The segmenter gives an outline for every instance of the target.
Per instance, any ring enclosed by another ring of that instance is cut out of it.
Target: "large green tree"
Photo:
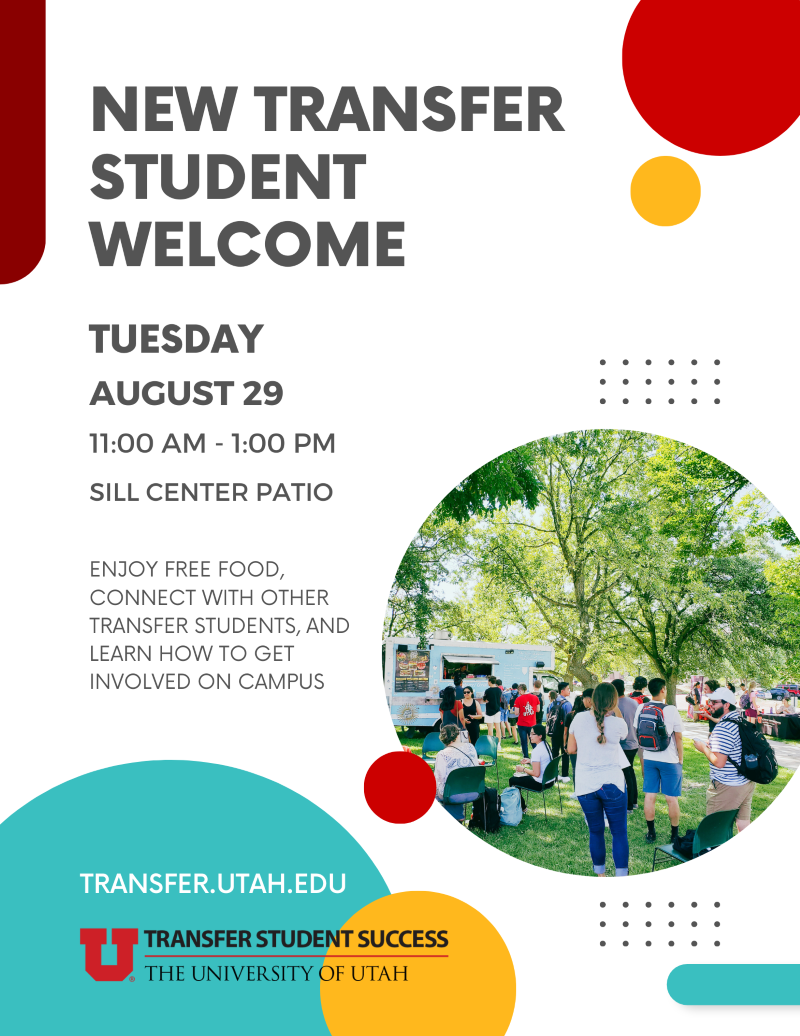
[[[467,476],[452,489],[437,506],[406,550],[397,572],[390,595],[384,626],[384,636],[415,635],[422,644],[435,622],[443,603],[436,595],[435,586],[448,575],[447,562],[463,552],[464,534],[473,518],[489,516],[517,502],[527,508],[536,508],[540,484],[531,467],[531,448],[523,446],[497,457]]]
[[[719,552],[700,556],[688,556],[677,540],[656,536],[643,539],[638,529],[626,544],[617,544],[616,556],[623,574],[612,604],[614,615],[641,655],[649,659],[654,671],[667,681],[668,701],[674,705],[677,682],[693,671],[716,673],[720,679],[732,674],[773,675],[782,640],[775,621],[775,610],[764,572],[764,559],[756,555]]]
[[[507,598],[509,608],[522,623],[533,609],[542,622],[525,626],[544,626],[556,648],[558,663],[563,672],[587,685],[595,683],[608,665],[614,640],[618,637],[617,625],[610,623],[609,597],[621,577],[606,548],[608,522],[614,518],[611,503],[626,496],[638,477],[648,449],[654,445],[654,440],[641,432],[590,430],[545,438],[531,445],[531,464],[540,484],[539,505],[534,512],[515,506],[475,528],[472,539],[472,566],[488,586]]]
[[[612,610],[621,628],[667,683],[669,703],[674,703],[676,684],[692,670],[731,667],[736,671],[746,658],[752,665],[754,647],[765,646],[764,665],[781,645],[764,571],[765,557],[761,536],[746,536],[747,522],[757,519],[757,512],[735,501],[748,484],[743,476],[707,453],[673,440],[661,438],[643,466],[643,476],[631,493],[612,504],[617,520],[609,524],[608,551],[622,576],[611,599]]]
[[[786,667],[786,650],[800,664],[800,547],[793,532],[739,472],[700,450],[668,439],[632,431],[587,430],[542,439],[487,465],[457,487],[435,510],[404,557],[390,603],[387,626],[399,633],[426,631],[434,622],[464,639],[551,641],[562,673],[593,685],[612,668],[663,676],[674,703],[677,683],[693,671],[771,679]],[[437,596],[436,587],[448,583],[448,593]],[[775,550],[775,538],[783,542],[782,554]],[[460,598],[451,591],[461,583]]]
[[[800,680],[800,550],[794,549],[786,556],[769,560],[765,567],[765,573],[774,603],[776,619],[784,642],[786,657],[783,676],[792,680]]]

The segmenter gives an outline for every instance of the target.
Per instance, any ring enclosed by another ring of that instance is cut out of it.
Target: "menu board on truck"
[[[421,693],[428,692],[430,667],[430,651],[424,650],[413,650],[409,651],[398,651],[396,656],[395,677],[395,693]]]

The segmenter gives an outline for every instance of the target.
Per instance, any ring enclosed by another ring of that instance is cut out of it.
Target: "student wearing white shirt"
[[[668,740],[666,748],[662,750],[642,750],[643,788],[645,797],[644,812],[647,825],[646,842],[652,843],[656,841],[655,822],[655,808],[656,796],[660,791],[666,798],[671,828],[671,841],[677,836],[680,817],[680,799],[682,788],[683,761],[682,720],[676,707],[666,703],[666,681],[660,678],[649,680],[648,689],[652,701],[638,707],[634,719],[634,728],[639,731],[640,718],[644,709],[651,713],[657,710],[661,713]]]
[[[588,824],[590,833],[590,852],[595,875],[606,876],[605,816],[612,834],[612,851],[616,876],[628,875],[629,851],[627,829],[627,793],[621,765],[627,761],[619,744],[627,737],[628,728],[617,707],[618,693],[610,683],[600,683],[593,693],[590,711],[580,713],[571,723],[567,748],[569,754],[578,753],[575,778],[575,790]]]
[[[514,775],[509,779],[509,786],[524,788],[539,792],[544,788],[542,781],[547,766],[552,759],[552,754],[545,739],[546,727],[542,724],[538,724],[530,729],[530,741],[532,746],[529,760],[517,767]],[[552,778],[545,787],[550,787],[556,782]]]

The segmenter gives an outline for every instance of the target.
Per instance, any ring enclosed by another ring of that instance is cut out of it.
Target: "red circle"
[[[413,822],[425,814],[435,799],[436,784],[433,772],[427,763],[415,754],[399,751],[386,754],[375,760],[368,770],[364,782],[364,794],[368,805],[377,816],[390,823],[401,824]]]
[[[740,154],[764,146],[785,132],[800,115],[800,1],[790,0],[641,0],[630,18],[623,43],[622,62],[627,91],[641,116],[656,132],[672,143],[691,152],[712,155]]]

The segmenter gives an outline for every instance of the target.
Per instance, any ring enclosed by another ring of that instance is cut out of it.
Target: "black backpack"
[[[719,722],[736,723],[742,745],[741,763],[736,763],[732,757],[728,755],[728,760],[739,774],[758,784],[766,785],[772,783],[778,775],[778,766],[773,749],[762,732],[754,725],[743,720],[739,721],[725,718]]]
[[[639,747],[646,751],[652,751],[661,752],[666,750],[670,742],[671,736],[667,731],[663,713],[665,703],[652,701],[642,706],[637,725],[637,732]]]
[[[684,835],[677,834],[672,843],[673,849],[689,859],[694,858],[693,846],[695,833],[695,829],[688,829]]]
[[[498,807],[498,798],[496,790],[487,788],[485,792],[486,810],[485,829],[487,833],[496,833],[500,827],[500,817]],[[479,798],[472,803],[472,813],[469,823],[471,829],[484,830],[484,802]]]
[[[556,733],[562,729],[564,725],[563,708],[563,704],[555,700],[547,718],[546,732],[548,736],[552,738]]]
[[[688,829],[684,835],[678,834],[673,841],[672,845],[673,849],[688,859],[696,858],[693,846],[694,845],[695,829]],[[713,850],[709,847],[700,851],[696,856],[702,856]]]

